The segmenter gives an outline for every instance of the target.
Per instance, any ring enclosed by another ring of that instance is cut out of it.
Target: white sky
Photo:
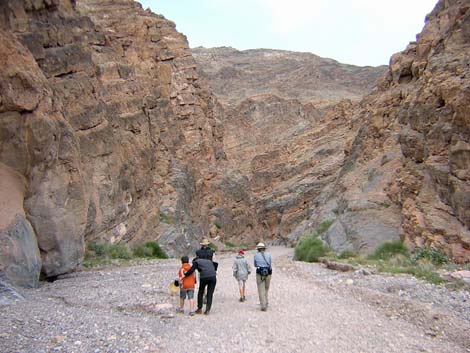
[[[424,25],[424,18],[434,7],[438,0],[244,0],[138,0],[144,8],[150,7],[154,13],[158,13],[175,22],[178,30],[187,36],[190,47],[204,46],[209,47],[230,46],[240,50],[260,48],[265,48],[309,52],[345,63],[364,66],[388,64],[391,55],[404,49],[410,41],[414,41]]]

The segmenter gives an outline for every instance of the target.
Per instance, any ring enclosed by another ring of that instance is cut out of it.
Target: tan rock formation
[[[323,58],[313,54],[279,50],[257,49],[240,51],[229,47],[213,48],[198,47],[191,50],[194,57],[199,66],[201,74],[207,78],[216,96],[222,103],[234,106],[248,98],[262,94],[272,94],[285,99],[296,99],[304,104],[310,102],[319,108],[338,103],[344,99],[358,101],[373,88],[377,79],[385,73],[387,66],[373,67],[362,67],[340,63],[332,59]]]
[[[336,184],[317,201],[322,207],[315,210],[310,223],[299,228],[294,238],[328,218],[336,220],[324,237],[336,250],[351,250],[370,252],[381,241],[401,238],[412,247],[430,246],[441,249],[457,261],[470,262],[469,200],[470,194],[468,153],[469,133],[469,104],[470,100],[468,55],[470,43],[470,7],[467,1],[440,1],[428,16],[422,33],[402,52],[392,56],[388,76],[379,84],[380,88],[361,102],[362,111],[358,119],[364,122],[352,145],[351,150]]]
[[[82,260],[86,241],[98,240],[134,242],[157,239],[170,254],[191,251],[210,226],[207,196],[211,186],[206,182],[217,175],[216,161],[224,158],[222,147],[222,132],[217,119],[217,103],[200,82],[185,37],[176,31],[172,22],[142,9],[139,4],[130,0],[114,1],[82,1],[44,0],[32,1],[4,1],[0,7],[0,47],[2,52],[0,77],[1,195],[12,202],[12,208],[1,213],[0,241],[5,245],[0,250],[0,262],[9,274],[14,270],[21,274],[12,279],[15,283],[35,285],[42,259],[42,273],[51,277],[71,270]]]

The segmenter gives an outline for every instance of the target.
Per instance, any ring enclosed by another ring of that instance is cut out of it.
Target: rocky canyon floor
[[[176,313],[178,297],[169,294],[168,285],[175,276],[180,263],[177,259],[157,260],[127,267],[104,268],[73,273],[51,283],[42,283],[39,289],[23,290],[24,300],[4,305],[0,308],[0,352],[9,352],[254,352],[470,352],[470,295],[468,291],[451,291],[444,287],[431,285],[406,275],[397,276],[373,274],[363,271],[340,273],[326,269],[321,265],[292,261],[292,248],[272,247],[274,271],[270,293],[270,305],[267,312],[261,312],[258,302],[254,275],[249,276],[247,291],[247,302],[238,302],[237,285],[230,272],[234,254],[224,253],[217,256],[219,263],[218,282],[210,315],[189,316],[187,307],[185,314]],[[247,252],[247,258],[252,261],[254,252]]]

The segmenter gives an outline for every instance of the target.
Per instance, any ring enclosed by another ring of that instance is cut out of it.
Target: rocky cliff
[[[130,0],[112,1],[25,0],[2,2],[0,6],[0,68],[0,134],[2,143],[0,149],[0,203],[0,265],[10,279],[20,285],[36,285],[40,270],[48,278],[71,270],[83,259],[85,243],[97,240],[135,242],[152,239],[157,241],[171,254],[190,251],[211,227],[210,201],[219,197],[231,208],[232,196],[223,194],[217,183],[217,162],[226,158],[222,149],[222,131],[217,116],[217,103],[206,88],[199,82],[195,64],[184,36],[176,32],[174,24],[160,16],[143,10],[139,4]]]
[[[374,67],[362,67],[340,63],[332,59],[323,58],[311,53],[304,53],[279,50],[257,49],[240,51],[230,47],[212,48],[197,47],[191,50],[202,75],[207,78],[214,93],[222,103],[233,106],[250,97],[262,94],[272,94],[285,99],[296,99],[303,103],[313,103],[317,109],[335,104],[344,99],[358,101],[373,88],[378,78],[382,76],[386,70],[386,66]]]
[[[35,286],[41,271],[48,278],[70,271],[82,261],[86,242],[97,241],[136,243],[156,239],[171,256],[193,250],[203,235],[218,237],[223,241],[251,244],[260,239],[293,243],[326,221],[333,223],[322,237],[334,249],[368,253],[385,241],[403,238],[410,247],[431,246],[441,248],[458,261],[470,261],[469,115],[470,97],[469,81],[470,5],[464,0],[441,0],[427,19],[423,32],[401,53],[393,55],[386,75],[369,95],[356,104],[362,94],[372,86],[382,69],[349,67],[305,53],[295,60],[293,53],[261,50],[247,53],[225,48],[204,54],[203,49],[194,50],[199,61],[212,64],[199,71],[184,36],[176,31],[173,23],[130,0],[12,0],[0,2],[0,271],[16,284]],[[253,58],[262,56],[274,66],[256,64]],[[210,82],[224,106],[212,95],[206,81]]]
[[[470,6],[468,1],[448,0],[440,1],[426,19],[426,25],[415,42],[411,42],[404,51],[392,56],[387,76],[379,83],[379,88],[361,102],[358,119],[363,122],[341,170],[338,180],[316,200],[310,220],[301,225],[290,237],[297,240],[301,234],[314,228],[326,219],[335,221],[325,234],[324,238],[336,251],[349,250],[368,253],[383,241],[402,238],[412,248],[427,246],[441,249],[457,261],[466,262],[470,261],[470,245],[469,216],[470,196],[469,131],[470,73],[468,57],[470,46]]]

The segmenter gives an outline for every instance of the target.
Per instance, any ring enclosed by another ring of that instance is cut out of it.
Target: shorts
[[[187,296],[187,299],[193,299],[194,297],[194,289],[181,289],[180,292],[180,298],[182,299],[186,299]]]
[[[246,281],[245,279],[239,279],[238,281],[237,279],[240,288],[241,288],[245,285]]]

